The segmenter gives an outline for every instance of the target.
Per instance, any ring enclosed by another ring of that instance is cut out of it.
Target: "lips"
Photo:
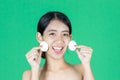
[[[61,54],[63,49],[63,47],[53,47],[54,52],[57,54]]]

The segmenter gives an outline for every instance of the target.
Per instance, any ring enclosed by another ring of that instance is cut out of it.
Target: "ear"
[[[37,32],[36,34],[36,38],[39,43],[42,42],[42,38],[41,33]]]

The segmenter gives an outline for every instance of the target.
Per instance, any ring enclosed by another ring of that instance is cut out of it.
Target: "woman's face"
[[[43,40],[47,42],[49,46],[49,49],[46,54],[46,57],[49,56],[53,58],[58,59],[62,57],[63,57],[64,54],[67,48],[68,43],[70,42],[71,36],[69,33],[69,29],[65,24],[58,20],[54,20],[52,21],[51,21],[47,27],[44,32],[43,39]]]

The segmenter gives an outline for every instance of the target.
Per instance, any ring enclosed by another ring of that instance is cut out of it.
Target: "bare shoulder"
[[[22,76],[22,80],[30,80],[31,74],[31,70],[27,70],[25,71],[24,71]]]
[[[82,64],[77,64],[72,66],[74,67],[74,68],[83,75],[84,75],[84,69]]]
[[[27,70],[25,71],[24,71],[22,76],[22,80],[30,80],[31,78],[31,70]],[[39,70],[41,71],[43,68],[40,67]]]

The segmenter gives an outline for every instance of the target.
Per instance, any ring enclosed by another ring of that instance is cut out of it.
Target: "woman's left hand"
[[[89,63],[90,63],[91,58],[93,50],[92,49],[92,48],[82,45],[78,46],[76,44],[76,51],[78,55],[80,60],[81,60],[82,64]]]

